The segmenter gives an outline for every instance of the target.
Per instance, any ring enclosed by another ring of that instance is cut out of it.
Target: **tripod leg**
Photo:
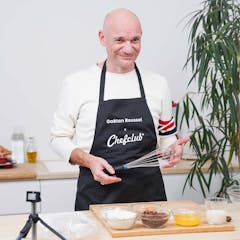
[[[42,224],[47,228],[53,233],[61,239],[63,240],[67,240],[67,239],[55,230],[45,222],[39,217],[38,218],[38,219],[41,223]]]
[[[30,215],[26,223],[20,232],[17,238],[15,239],[18,240],[19,240],[26,237],[31,228],[33,224],[33,220],[31,215]]]

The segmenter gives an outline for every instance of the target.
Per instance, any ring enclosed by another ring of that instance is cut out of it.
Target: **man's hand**
[[[89,168],[90,168],[91,171],[95,181],[97,181],[104,185],[120,182],[122,179],[115,176],[115,171],[112,167],[105,159],[98,157],[96,157],[92,156],[93,159],[91,159]],[[104,169],[105,169],[113,176],[107,175],[109,174],[104,173]]]
[[[115,171],[111,165],[104,159],[85,152],[78,148],[77,148],[72,151],[70,158],[70,163],[75,164],[89,168],[91,170],[94,180],[97,181],[103,185],[105,185],[115,183],[122,181],[122,179],[115,176]],[[106,169],[112,176],[110,176],[103,171]]]
[[[161,167],[164,168],[169,168],[175,166],[181,159],[182,154],[183,150],[183,145],[189,141],[190,139],[189,137],[185,137],[181,139],[178,139],[171,147],[171,151],[172,149],[173,153],[170,158],[170,159],[167,164],[165,164]]]

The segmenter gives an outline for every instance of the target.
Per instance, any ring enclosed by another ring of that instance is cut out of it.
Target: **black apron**
[[[102,68],[98,109],[96,123],[95,134],[90,154],[106,159],[112,166],[117,166],[134,160],[152,151],[156,148],[157,141],[155,129],[152,117],[146,101],[141,77],[138,69],[135,64],[135,68],[139,83],[141,95],[141,98],[123,99],[113,99],[104,101],[104,95],[106,68],[106,61]],[[80,172],[78,182],[78,186],[75,206],[75,210],[87,210],[90,204],[123,203],[128,202],[158,201],[166,200],[166,196],[162,177],[159,167],[153,167],[135,168],[122,171],[116,174],[118,177],[123,178],[121,182],[108,185],[102,185],[94,179],[90,170],[85,167],[80,167]]]

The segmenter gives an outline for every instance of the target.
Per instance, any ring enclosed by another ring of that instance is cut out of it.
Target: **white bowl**
[[[108,208],[100,210],[103,217],[111,228],[114,229],[120,230],[124,230],[133,228],[137,218],[137,213],[134,211],[128,208],[122,207],[111,207],[113,208]]]
[[[211,210],[207,210],[206,213],[207,222],[210,224],[214,224],[214,225],[226,223],[226,219],[227,213],[225,210],[217,209],[209,209]]]

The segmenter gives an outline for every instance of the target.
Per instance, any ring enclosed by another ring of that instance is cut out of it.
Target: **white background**
[[[0,144],[10,149],[10,138],[14,127],[21,127],[26,137],[35,136],[38,142],[39,160],[58,159],[50,148],[49,140],[52,117],[57,105],[58,96],[63,79],[70,73],[82,68],[86,68],[97,62],[105,59],[105,52],[103,47],[99,44],[97,34],[102,25],[105,14],[110,10],[117,7],[125,7],[135,12],[141,20],[143,29],[142,52],[137,62],[145,68],[160,73],[168,79],[172,94],[173,100],[178,100],[186,91],[186,86],[189,79],[189,73],[183,69],[187,54],[189,29],[184,29],[186,19],[181,22],[186,15],[200,7],[200,0],[174,0],[168,1],[152,0],[49,0],[0,0]]]

